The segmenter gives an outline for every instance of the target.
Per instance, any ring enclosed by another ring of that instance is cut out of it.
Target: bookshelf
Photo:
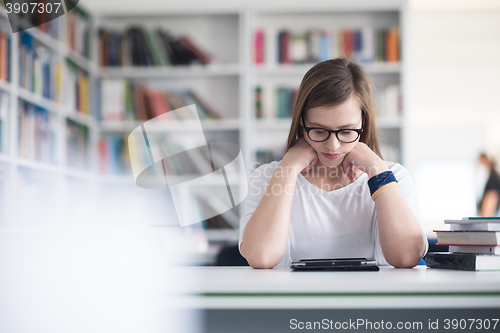
[[[350,3],[341,1],[327,5],[319,10],[276,10],[257,10],[253,13],[251,26],[252,34],[251,84],[252,126],[253,139],[251,148],[252,154],[259,163],[264,163],[281,158],[291,122],[289,115],[291,110],[290,106],[303,75],[318,61],[338,56],[351,56],[364,66],[374,80],[379,117],[378,121],[382,152],[386,160],[404,163],[405,125],[405,100],[403,90],[406,80],[404,66],[406,1],[394,1],[377,4],[362,2],[354,2]],[[394,52],[394,48],[393,44],[400,51]]]
[[[146,120],[121,114],[118,121],[106,115],[103,91],[107,87],[132,85],[163,96],[182,95],[188,89],[200,95],[221,117],[202,117],[201,122],[207,141],[225,141],[239,144],[246,166],[239,171],[249,176],[256,164],[279,158],[288,134],[291,118],[278,116],[270,92],[281,86],[286,95],[297,88],[302,77],[314,62],[281,63],[277,60],[279,31],[288,31],[303,44],[293,52],[294,57],[304,53],[303,43],[305,33],[312,30],[334,32],[350,30],[398,28],[401,59],[390,61],[370,61],[363,64],[374,78],[377,91],[394,97],[396,86],[403,97],[396,111],[381,110],[379,126],[386,159],[404,163],[407,100],[404,92],[407,80],[406,69],[406,0],[389,0],[375,3],[362,1],[333,1],[314,10],[288,8],[198,11],[177,11],[147,14],[82,14],[83,25],[88,31],[79,35],[78,42],[68,43],[68,34],[53,35],[39,28],[27,29],[24,41],[19,33],[12,35],[9,53],[12,60],[10,80],[0,80],[0,143],[0,212],[2,221],[14,221],[19,200],[19,195],[12,195],[20,184],[27,183],[22,176],[12,176],[33,171],[56,175],[63,175],[85,182],[122,186],[135,186],[127,163],[125,142],[128,134]],[[207,63],[175,64],[165,65],[166,59],[158,60],[158,54],[151,56],[156,65],[132,65],[133,55],[122,61],[124,53],[119,48],[107,54],[108,63],[103,62],[102,45],[117,43],[132,26],[151,31],[164,31],[175,37],[186,36],[212,59]],[[23,46],[31,43],[43,48],[50,57],[50,65],[59,70],[52,78],[55,86],[57,74],[90,95],[88,103],[77,103],[76,98],[63,88],[50,90],[52,94],[11,83],[20,81],[19,63]],[[53,160],[36,159],[36,151],[23,155],[29,145],[21,146],[20,121],[22,112],[36,115],[40,112],[50,123],[56,137],[53,146]],[[216,251],[222,244],[237,242],[238,229],[207,229],[200,223],[192,226],[191,231],[199,235],[201,247],[207,251],[195,261],[201,264],[213,261]],[[173,135],[190,135],[196,127],[184,122],[181,127],[174,122],[157,129]],[[261,86],[267,109],[259,119],[255,110],[257,86]],[[257,30],[262,30],[264,38],[260,63],[255,63]],[[205,185],[214,195],[225,190],[209,179]],[[229,221],[237,219],[240,213],[238,205],[222,217]],[[4,9],[0,9],[0,26],[10,29]],[[119,89],[118,96],[112,96],[111,105],[127,94]],[[58,19],[60,32],[68,21]],[[228,181],[241,185],[238,177]],[[110,33],[103,42],[102,31]],[[115,149],[115,154],[104,153]]]
[[[169,109],[176,109],[178,97],[186,105],[190,105],[187,90],[199,96],[197,107],[206,142],[223,141],[238,144],[244,154],[243,144],[248,141],[244,136],[245,124],[242,109],[248,104],[245,61],[247,44],[245,40],[245,13],[238,11],[190,13],[183,12],[158,15],[126,15],[116,14],[97,17],[93,35],[97,45],[94,58],[98,64],[97,78],[103,91],[118,92],[101,100],[99,140],[102,144],[125,137],[145,120],[155,118],[147,107],[144,113],[136,103],[139,98],[135,91],[145,87],[148,103],[158,105],[155,99],[158,94],[164,98]],[[239,210],[238,206],[222,214],[223,220],[213,218],[186,228],[196,236],[200,245],[200,252],[191,259],[193,264],[205,264],[213,262],[218,249],[227,242],[236,242],[238,237]],[[178,52],[171,54],[182,36],[187,36],[195,46],[210,57],[210,62],[193,61],[189,64],[184,64]],[[198,128],[196,123],[183,120],[182,122],[172,121],[150,129],[153,135],[157,132],[179,138],[191,136]],[[119,47],[107,47],[104,41],[117,39],[121,45],[142,44],[132,39],[134,35],[145,36],[142,41],[150,52],[153,63],[146,64],[145,56],[139,53],[147,53],[141,46],[137,52],[129,54]],[[208,190],[214,196],[228,190],[219,185],[221,180],[206,176],[205,183],[189,189],[195,194]],[[118,103],[124,103],[127,110],[127,95],[133,99],[131,117],[128,113],[116,115],[107,107],[110,98],[116,98]],[[105,181],[117,183],[134,183],[129,170],[120,173],[112,172],[101,175]],[[241,177],[228,177],[228,183],[242,191]],[[183,178],[190,179],[189,175],[169,175],[167,179],[176,183],[183,182]],[[208,117],[203,116],[199,109],[214,110],[215,114],[208,112]],[[238,173],[245,172],[242,165]]]
[[[0,228],[35,227],[35,220],[47,222],[51,219],[48,208],[57,204],[62,184],[60,179],[66,177],[88,180],[94,180],[95,145],[98,127],[91,103],[91,89],[95,68],[90,58],[89,34],[92,21],[87,11],[80,6],[68,14],[39,26],[30,28],[18,33],[12,33],[5,8],[0,6],[0,183]],[[23,17],[18,24],[23,27],[29,27],[29,21],[33,19],[29,15]],[[7,61],[7,74],[5,78],[1,66]],[[31,198],[30,193],[38,192],[37,198]],[[6,35],[6,53],[2,39]],[[36,191],[45,187],[45,194]],[[36,184],[32,183],[35,179],[40,181]]]

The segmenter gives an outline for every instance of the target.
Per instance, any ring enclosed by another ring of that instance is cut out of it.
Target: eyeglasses
[[[344,143],[351,143],[356,141],[360,136],[364,129],[347,129],[333,130],[329,130],[322,128],[310,127],[306,127],[304,119],[302,114],[302,125],[308,136],[311,141],[318,142],[323,142],[329,139],[331,134],[334,132],[339,142]]]

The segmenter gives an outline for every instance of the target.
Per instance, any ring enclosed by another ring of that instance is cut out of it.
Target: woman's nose
[[[336,135],[332,133],[326,142],[326,146],[329,150],[333,152],[337,152],[341,145],[341,142],[337,139]]]

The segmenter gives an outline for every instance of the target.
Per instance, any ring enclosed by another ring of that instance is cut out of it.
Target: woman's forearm
[[[377,215],[380,240],[381,246],[385,257],[388,263],[395,267],[413,267],[417,265],[425,250],[426,246],[425,241],[427,241],[418,221],[411,210],[398,187],[397,186],[387,190],[379,195],[375,200],[375,204]]]
[[[271,268],[277,265],[280,261],[286,249],[288,240],[291,208],[295,190],[297,177],[299,173],[295,167],[289,166],[282,160],[274,172],[266,191],[255,211],[245,227],[240,248],[242,254],[253,268]]]
[[[499,200],[499,195],[497,194],[499,193],[494,190],[488,190],[484,195],[480,209],[480,215],[484,217],[490,217],[495,215],[497,208]]]

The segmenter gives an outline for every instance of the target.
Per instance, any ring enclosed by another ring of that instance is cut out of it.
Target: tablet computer
[[[376,264],[376,260],[372,258],[337,258],[335,259],[304,259],[297,261],[292,261],[291,265],[292,271],[377,271],[380,269]]]

